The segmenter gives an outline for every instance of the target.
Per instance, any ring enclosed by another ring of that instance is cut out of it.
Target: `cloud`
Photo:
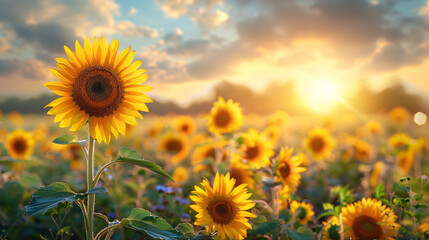
[[[6,53],[7,52],[11,49],[11,45],[10,45],[5,37],[0,37],[0,54]]]
[[[198,12],[195,17],[192,18],[195,23],[205,32],[207,32],[221,25],[226,22],[229,18],[228,14],[218,9],[214,12],[212,12],[206,9],[200,8]]]
[[[6,77],[10,77],[9,81],[17,77],[22,78],[34,80],[44,80],[48,77],[49,73],[49,69],[43,61],[33,59],[28,61],[24,60],[14,59],[0,59],[0,76]]]
[[[157,0],[158,4],[160,4],[162,9],[167,16],[169,17],[173,17],[175,18],[189,13],[189,8],[194,2],[194,0]]]
[[[153,38],[158,36],[159,34],[157,30],[146,26],[138,26],[133,23],[134,22],[127,21],[123,21],[118,23],[115,27],[116,32],[120,33],[124,36],[131,37],[138,36],[144,38]]]
[[[138,10],[136,8],[132,7],[131,6],[129,13],[130,16],[135,16],[133,15],[137,14]]]

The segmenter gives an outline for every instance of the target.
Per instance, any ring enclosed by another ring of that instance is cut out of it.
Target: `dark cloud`
[[[0,76],[11,76],[17,74],[25,78],[35,80],[42,80],[46,78],[47,73],[47,69],[42,62],[35,60],[27,61],[15,59],[0,59]]]

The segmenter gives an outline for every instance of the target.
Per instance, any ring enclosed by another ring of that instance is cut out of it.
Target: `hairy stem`
[[[88,191],[93,187],[94,169],[94,151],[95,139],[88,132],[88,146],[87,167],[87,191]],[[94,216],[95,198],[95,194],[90,194],[88,195],[87,206],[87,215],[88,225],[87,236],[87,240],[93,240],[94,238]]]

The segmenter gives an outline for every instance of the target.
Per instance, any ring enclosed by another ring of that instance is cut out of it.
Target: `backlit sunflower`
[[[408,134],[400,132],[393,135],[388,139],[389,145],[396,149],[405,149],[413,143],[413,140]]]
[[[61,97],[49,103],[46,107],[52,107],[48,113],[55,116],[54,122],[60,122],[60,127],[70,127],[70,131],[75,131],[81,128],[89,121],[89,130],[92,137],[96,139],[99,143],[103,141],[109,144],[112,134],[117,138],[119,133],[125,136],[126,124],[137,125],[136,117],[143,119],[139,111],[148,111],[146,104],[153,101],[144,94],[152,88],[141,85],[148,77],[145,69],[138,69],[142,63],[141,61],[132,62],[136,51],[130,51],[130,47],[117,54],[119,43],[115,38],[109,46],[102,36],[99,41],[95,37],[92,45],[87,37],[85,40],[83,49],[77,40],[75,46],[76,53],[64,46],[65,51],[69,59],[57,58],[57,69],[50,70],[61,82],[54,81],[43,84]]]
[[[191,158],[192,164],[194,166],[204,162],[204,160],[210,160],[215,161],[217,156],[217,158],[221,161],[223,162],[227,159],[228,153],[226,149],[224,149],[227,144],[227,141],[214,142],[214,140],[210,138],[205,140],[209,143],[196,147],[195,148]]]
[[[379,161],[377,161],[374,165],[373,169],[370,176],[370,186],[373,188],[375,188],[381,181],[384,175],[385,169],[385,165],[383,162]]]
[[[217,102],[215,102],[211,110],[210,114],[208,118],[209,120],[207,124],[209,131],[214,132],[212,133],[218,134],[229,133],[239,128],[242,122],[243,114],[242,116],[242,111],[238,103],[233,102],[230,98],[227,102],[221,97],[219,97]]]
[[[202,181],[203,188],[195,185],[195,190],[190,197],[196,204],[189,206],[197,212],[195,225],[206,226],[206,230],[209,232],[213,232],[217,231],[221,239],[244,239],[247,235],[247,230],[252,228],[247,218],[255,218],[256,216],[248,211],[255,205],[249,198],[252,194],[248,193],[245,183],[234,188],[236,180],[230,177],[229,172],[225,176],[217,173],[214,180],[213,189],[210,185],[209,181],[206,179]]]
[[[352,239],[360,240],[375,239],[382,240],[386,239],[393,240],[396,236],[396,232],[401,226],[395,222],[397,217],[391,209],[382,204],[380,200],[363,198],[361,201],[350,204],[343,208],[342,209],[342,216],[344,228],[349,227],[348,236]]]
[[[274,125],[269,125],[262,133],[268,141],[269,141],[274,145],[275,145],[280,137],[280,131],[278,127]]]
[[[255,172],[250,169],[248,165],[241,162],[239,158],[232,158],[230,164],[231,172],[231,177],[235,179],[236,180],[235,187],[236,187],[242,184],[247,184],[247,186],[251,189],[253,189],[255,185],[254,173]]]
[[[256,129],[249,129],[248,133],[243,134],[243,143],[240,150],[241,150],[242,156],[250,165],[253,168],[258,169],[270,165],[270,157],[274,156],[273,147],[271,142],[267,141],[263,135],[258,133]]]
[[[166,152],[167,153],[171,156],[171,160],[173,163],[177,163],[182,161],[188,156],[190,149],[189,145],[188,140],[185,136],[181,135],[175,135],[171,133],[167,133],[166,135],[162,137],[159,147],[160,151]]]
[[[194,119],[189,116],[184,115],[176,118],[173,123],[174,126],[177,131],[182,134],[188,135],[188,136],[194,133],[196,129],[196,125]]]
[[[300,157],[292,157],[293,149],[286,149],[282,148],[280,151],[277,162],[276,173],[278,177],[284,185],[288,187],[291,193],[295,192],[295,191],[298,186],[300,182],[301,177],[301,173],[307,169],[305,167],[301,167],[302,161],[303,159]]]
[[[172,176],[175,181],[181,184],[183,184],[188,180],[189,176],[187,168],[180,166],[175,169]]]
[[[292,214],[295,216],[295,219],[303,224],[307,224],[308,222],[312,220],[312,219],[315,214],[313,208],[313,207],[311,204],[303,202],[292,201],[291,206],[290,205]]]
[[[335,142],[333,138],[328,131],[322,128],[315,128],[308,133],[308,136],[306,140],[305,139],[305,144],[308,151],[312,154],[315,159],[319,160],[328,157],[331,153],[335,146]]]
[[[278,111],[276,112],[270,116],[268,121],[268,125],[276,127],[282,127],[287,121],[289,117],[287,113],[283,111]]]
[[[365,162],[369,162],[373,154],[373,152],[372,148],[370,144],[366,142],[356,138],[354,138],[353,144],[354,154],[354,158],[360,161]]]
[[[382,125],[378,122],[373,120],[373,121],[368,122],[365,127],[369,133],[370,132],[373,135],[379,135],[383,133],[384,131],[384,129]]]
[[[340,240],[340,226],[338,218],[335,215],[327,220],[327,222],[323,222],[323,223],[325,226],[322,237],[322,240]]]
[[[8,134],[6,141],[6,147],[9,154],[12,158],[19,159],[26,159],[33,153],[34,143],[33,134],[22,129],[18,129]]]

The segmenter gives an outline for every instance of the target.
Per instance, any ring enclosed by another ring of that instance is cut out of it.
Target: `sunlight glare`
[[[296,90],[297,93],[301,98],[306,107],[317,113],[326,113],[330,111],[338,102],[340,98],[339,95],[339,86],[334,81],[324,80],[313,80],[311,81],[299,81]]]

